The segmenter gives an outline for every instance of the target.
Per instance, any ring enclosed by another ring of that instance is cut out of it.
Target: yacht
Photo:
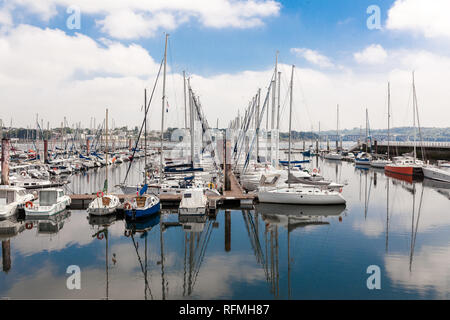
[[[71,198],[65,194],[63,189],[59,188],[52,188],[48,189],[43,189],[39,191],[38,195],[38,199],[30,205],[25,207],[25,214],[27,217],[34,216],[48,216],[56,214],[66,209],[71,203]]]
[[[357,155],[355,159],[355,164],[358,165],[370,165],[371,163],[372,158],[370,154],[365,152],[362,152]]]
[[[385,166],[385,172],[416,177],[423,176],[423,162],[412,157],[405,157],[393,157],[393,163]]]
[[[258,190],[258,198],[259,202],[264,203],[298,204],[313,205],[328,205],[345,204],[346,202],[339,191],[324,189],[314,186],[302,186],[275,189],[271,188],[263,187]]]
[[[12,216],[17,213],[17,210],[24,207],[26,204],[30,205],[34,199],[34,196],[31,194],[27,194],[25,189],[23,188],[11,186],[1,185],[0,188],[0,218],[4,218]]]
[[[440,168],[432,166],[424,166],[422,168],[425,179],[426,178],[450,183],[450,168],[442,167]]]
[[[145,190],[144,192],[142,188],[137,196],[133,197],[132,201],[124,203],[125,215],[129,218],[136,219],[149,217],[156,214],[160,211],[160,202],[159,198],[153,195],[145,194]]]
[[[90,215],[108,215],[114,213],[117,209],[120,203],[119,199],[117,196],[110,194],[106,194],[106,196],[103,192],[99,192],[94,200],[90,203],[88,208],[87,211]]]

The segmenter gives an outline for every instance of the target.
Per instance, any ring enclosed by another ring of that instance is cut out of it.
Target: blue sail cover
[[[147,189],[148,189],[148,185],[146,183],[139,192],[140,197],[141,196],[145,193],[146,193]]]

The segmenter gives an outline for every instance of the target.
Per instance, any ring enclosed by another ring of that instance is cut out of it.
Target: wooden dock
[[[255,194],[246,194],[240,185],[234,174],[230,171],[229,176],[231,184],[231,191],[223,191],[223,195],[217,196],[208,196],[208,202],[210,209],[214,209],[222,207],[247,207],[252,206],[256,196]],[[91,202],[96,198],[96,194],[76,194],[70,195],[71,199],[71,204],[70,208],[76,210],[84,210],[88,208],[90,202]],[[161,203],[163,209],[170,208],[178,208],[180,202],[182,197],[181,194],[161,194],[159,196]],[[122,204],[132,199],[134,195],[132,194],[116,194]]]

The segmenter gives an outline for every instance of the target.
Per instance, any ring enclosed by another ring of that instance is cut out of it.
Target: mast
[[[366,140],[365,138],[366,142],[366,154],[368,151],[368,145],[369,141],[368,136],[368,110],[366,107]]]
[[[105,142],[106,140],[105,155],[105,161],[106,167],[105,165],[106,177],[106,194],[108,191],[108,181],[107,183],[108,177],[108,109],[106,109],[105,129],[106,131]]]
[[[291,135],[292,117],[292,113],[293,93],[293,80],[294,70],[295,66],[293,64],[292,69],[291,77],[290,90],[290,104],[289,123],[289,141],[288,164],[288,182],[289,180],[290,175],[291,155]],[[290,187],[290,182],[288,185],[289,189]]]
[[[144,186],[147,182],[147,92],[145,88],[144,91],[144,114],[145,112],[144,121],[144,155],[145,153],[144,160]],[[161,149],[161,154],[162,152],[162,147]]]
[[[415,79],[414,70],[412,74],[413,82],[413,118],[414,136],[414,165],[416,162],[417,155],[416,144],[416,119],[415,100]]]
[[[336,145],[336,152],[339,152],[338,144],[339,136],[339,103],[337,106],[337,130]]]
[[[260,155],[259,133],[260,127],[259,119],[260,115],[260,111],[261,95],[261,88],[258,89],[257,100],[257,117],[256,140],[256,147],[257,163],[259,163]]]
[[[184,88],[184,96],[183,94],[184,100],[185,117],[185,129],[189,128],[188,127],[187,122],[187,109],[186,92],[186,80],[185,71],[183,71]]]
[[[193,102],[193,95],[192,90],[190,84],[190,78],[188,78],[188,87],[189,95],[190,119],[190,123],[191,149],[191,162],[192,168],[194,165],[194,128],[195,130],[194,121]]]
[[[162,178],[163,168],[163,145],[164,125],[164,115],[166,100],[166,96],[165,92],[166,88],[166,81],[167,59],[167,48],[168,38],[169,34],[166,34],[165,42],[164,61],[163,82],[162,106],[161,124],[160,149],[160,175]]]
[[[388,82],[388,137],[387,154],[387,158],[389,161],[390,155],[390,82]]]

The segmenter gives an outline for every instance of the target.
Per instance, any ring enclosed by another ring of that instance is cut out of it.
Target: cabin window
[[[53,191],[41,191],[39,195],[39,204],[42,206],[50,206],[57,203],[57,192]]]
[[[193,196],[189,193],[185,193],[187,194],[184,194],[184,198],[190,198]]]
[[[15,192],[13,191],[0,190],[0,199],[5,199],[1,201],[4,202],[6,202],[6,204],[9,204],[15,201]]]

